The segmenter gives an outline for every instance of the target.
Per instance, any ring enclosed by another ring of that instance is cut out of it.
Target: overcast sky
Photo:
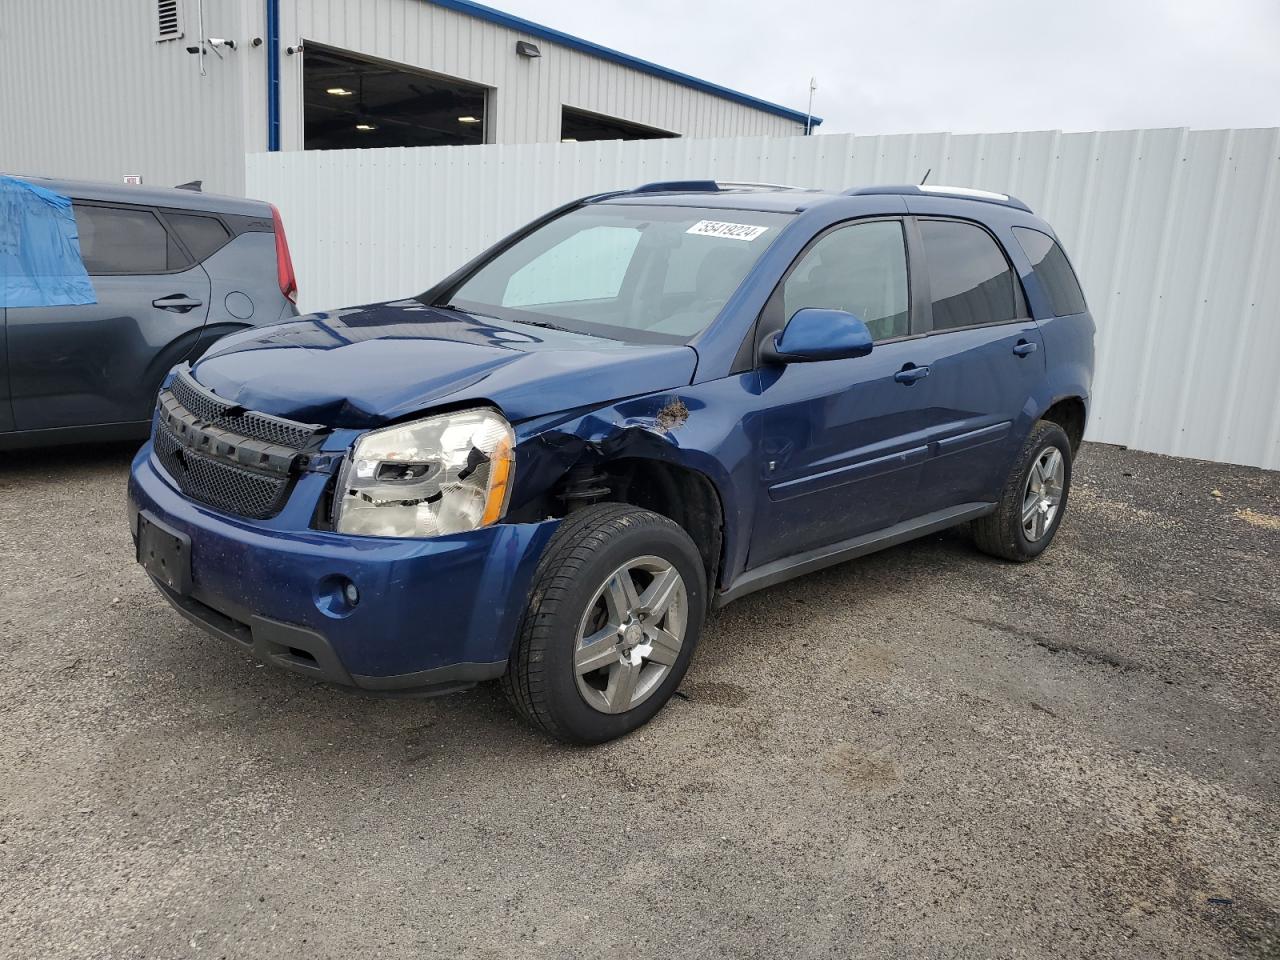
[[[814,0],[786,3],[764,0],[486,0],[499,9],[755,96],[804,111],[810,75],[819,82],[813,113],[824,118],[821,133],[982,132],[1055,129],[1084,130],[1171,126],[1202,128],[1280,125],[1280,0],[931,0]]]

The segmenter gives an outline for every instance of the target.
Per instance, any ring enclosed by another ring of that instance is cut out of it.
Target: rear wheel
[[[534,580],[530,603],[503,685],[509,699],[523,716],[556,738],[575,743],[598,743],[621,736],[648,722],[667,701],[681,681],[701,632],[706,606],[706,582],[700,555],[690,536],[668,518],[627,505],[607,504],[583,509],[565,520],[547,547]]]
[[[973,538],[979,549],[992,555],[1017,562],[1024,562],[1035,558],[1046,549],[1056,533],[1066,510],[1072,470],[1072,448],[1066,434],[1058,424],[1041,420],[1036,423],[1013,466],[996,509],[993,513],[972,522]]]

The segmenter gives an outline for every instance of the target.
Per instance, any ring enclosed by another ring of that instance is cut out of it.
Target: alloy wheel
[[[583,616],[576,641],[573,662],[579,692],[590,706],[601,712],[612,714],[627,712],[645,701],[660,687],[678,659],[685,637],[688,615],[687,587],[674,565],[656,556],[646,556],[628,561],[612,573],[597,589]]]
[[[1061,505],[1065,483],[1065,464],[1063,456],[1058,447],[1051,445],[1042,449],[1035,457],[1024,488],[1022,508],[1022,529],[1028,541],[1036,542],[1043,538],[1053,524]]]

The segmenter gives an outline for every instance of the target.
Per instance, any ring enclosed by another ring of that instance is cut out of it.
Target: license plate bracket
[[[137,560],[149,574],[162,584],[181,596],[190,595],[191,586],[190,537],[166,525],[145,511],[139,511],[138,519]]]

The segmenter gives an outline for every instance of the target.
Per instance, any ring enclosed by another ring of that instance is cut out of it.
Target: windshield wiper
[[[465,314],[471,316],[483,317],[489,319],[501,319],[495,316],[478,312],[470,309],[466,309],[451,303],[435,303],[430,305],[435,308],[448,310]]]
[[[450,310],[472,316],[526,325],[572,333],[576,332],[567,327],[557,325],[547,321],[530,319],[523,316],[516,318],[506,318],[484,313],[468,308],[464,308],[452,303],[435,303],[430,305],[435,308]]]
[[[565,327],[548,322],[528,319],[522,317],[518,319],[512,319],[510,322],[566,332],[574,332]]]

